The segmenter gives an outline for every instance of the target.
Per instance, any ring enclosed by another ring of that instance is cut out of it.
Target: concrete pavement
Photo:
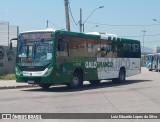
[[[14,80],[0,80],[0,89],[12,89],[17,88],[30,87],[35,87],[38,85],[32,85],[25,83],[18,83]]]

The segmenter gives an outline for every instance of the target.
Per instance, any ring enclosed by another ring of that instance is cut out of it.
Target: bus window
[[[100,40],[94,40],[93,50],[94,52],[94,56],[97,57],[101,57],[101,47]]]
[[[140,51],[140,47],[139,44],[132,44],[132,56],[136,57],[134,58],[139,58],[140,56],[141,55],[139,49]]]
[[[90,57],[96,57],[94,56],[99,57],[100,57],[100,54],[98,53],[100,50],[100,40],[90,39],[86,39],[87,41],[87,56]]]
[[[139,51],[139,45],[137,44],[132,44],[132,51],[136,53]]]
[[[123,43],[123,56],[126,57],[132,57],[131,52],[132,52],[131,48],[131,44],[129,43]]]
[[[68,45],[67,41],[61,38],[59,38],[57,42],[57,44],[56,49],[57,47],[56,51],[58,52],[56,52],[58,57],[65,57],[69,56],[68,49]]]
[[[111,42],[112,41],[105,40],[101,40],[101,57],[110,57],[110,59],[113,55],[112,47]]]
[[[115,56],[113,57],[122,57],[123,55],[123,45],[121,41],[114,41],[113,43],[114,47],[113,45],[114,49],[112,50],[114,50],[114,54]]]
[[[69,41],[69,49],[70,57],[72,58],[76,57],[87,56],[87,40],[85,38],[75,37],[67,37],[70,38]]]

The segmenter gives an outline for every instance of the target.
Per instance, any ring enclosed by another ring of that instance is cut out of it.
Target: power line
[[[142,37],[144,35],[127,35],[129,36],[125,35],[120,36],[118,37]]]
[[[73,20],[71,18],[70,24],[71,22],[71,24],[74,29],[74,31],[78,29],[76,28]]]
[[[143,37],[143,35],[132,35],[134,36],[130,35],[132,36],[118,36],[121,37]],[[160,36],[160,34],[152,34],[150,35],[146,35],[144,36],[151,37],[156,36]]]
[[[147,36],[160,36],[160,34],[154,34],[152,35],[144,35]]]
[[[73,16],[72,11],[70,6],[70,2],[69,4],[69,11],[72,19],[77,28],[78,28],[77,24]]]
[[[62,28],[56,25],[52,22],[49,20],[47,20],[49,24],[50,24],[57,28],[62,29]]]
[[[137,26],[135,27],[140,26],[160,26],[160,24],[144,24],[146,25],[139,24],[135,24],[131,25],[133,24],[129,25],[125,25],[121,24],[123,25],[114,24],[116,25],[112,24],[104,24],[100,23],[92,22],[87,21],[86,23],[94,24],[98,25],[109,26],[134,26],[132,27]]]
[[[157,42],[155,43],[159,42],[160,42],[160,41],[152,41],[150,42],[144,42],[146,43],[150,43]]]

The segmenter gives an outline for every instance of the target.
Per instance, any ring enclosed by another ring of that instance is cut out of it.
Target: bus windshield
[[[17,62],[19,66],[45,66],[51,63],[52,59],[53,47],[53,40],[52,38],[48,39],[49,38],[43,39],[39,39],[35,38],[37,39],[19,39],[18,43],[17,58]]]

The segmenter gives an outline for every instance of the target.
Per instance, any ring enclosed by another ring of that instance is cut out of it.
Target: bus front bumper
[[[21,76],[17,76],[16,74],[16,82],[20,83],[21,82],[31,84],[52,84],[50,85],[54,84],[54,81],[50,80],[49,76],[41,77],[33,77]]]

